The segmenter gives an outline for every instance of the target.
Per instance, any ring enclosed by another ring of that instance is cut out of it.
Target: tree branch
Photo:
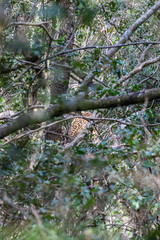
[[[47,24],[50,22],[42,22],[38,23],[24,22],[11,22],[10,24],[6,26],[3,30],[5,30],[12,26],[20,26],[18,25],[28,26],[39,27],[43,28],[46,32],[49,38],[53,41],[54,41],[54,39],[50,34],[48,30],[45,26],[45,24]]]
[[[146,61],[142,63],[137,67],[136,67],[127,75],[122,77],[117,81],[119,82],[112,87],[114,87],[118,86],[122,83],[123,83],[127,80],[132,77],[137,73],[141,71],[143,68],[147,66],[155,63],[159,61],[160,61],[160,56],[156,57],[158,58],[151,59]]]
[[[64,55],[70,53],[79,51],[83,51],[89,49],[110,49],[119,47],[120,48],[126,46],[139,45],[143,44],[144,45],[148,44],[153,45],[159,45],[160,43],[160,42],[152,42],[154,41],[149,42],[145,41],[140,41],[142,42],[134,42],[123,44],[110,45],[104,46],[97,46],[91,45],[93,46],[78,47],[80,48],[71,49],[64,51],[64,50],[47,58],[41,61],[44,61],[49,60],[58,56]]]
[[[117,45],[125,43],[133,33],[134,32],[137,30],[140,25],[141,25],[147,20],[155,13],[159,10],[160,6],[160,1],[157,2],[157,3],[146,12],[139,18],[138,17],[137,21],[132,24],[125,32],[122,36],[120,40],[118,41]],[[119,49],[118,45],[117,48],[111,49],[108,51],[107,56],[109,58],[113,56]]]
[[[125,32],[120,39],[117,44],[117,47],[114,48],[109,50],[106,54],[106,57],[110,58],[114,56],[115,53],[119,51],[120,47],[118,47],[119,44],[123,44],[126,43],[127,39],[128,41],[130,37],[138,28],[140,26],[147,20],[155,13],[157,12],[160,7],[160,1],[158,1],[155,5],[139,18],[138,17],[137,21],[132,24]],[[92,80],[94,77],[94,72],[96,68],[96,64],[95,66],[88,74],[85,78],[82,84],[81,85],[81,89],[86,88]],[[104,66],[104,71],[107,67],[108,69],[108,66]],[[108,63],[107,59],[106,62],[107,63]]]
[[[102,99],[96,99],[98,100],[93,99],[89,100],[84,99],[74,98],[71,100],[65,100],[60,102],[62,103],[52,105],[46,110],[25,114],[21,114],[20,116],[13,120],[0,126],[0,137],[1,139],[18,130],[26,127],[35,123],[40,123],[48,120],[54,117],[60,116],[66,113],[74,112],[79,111],[92,110],[106,108],[113,108],[122,106],[126,106],[140,103],[144,103],[146,99],[149,101],[156,99],[160,99],[160,88],[156,88],[152,89],[145,90],[138,92],[134,92],[129,94],[117,96],[113,96]]]

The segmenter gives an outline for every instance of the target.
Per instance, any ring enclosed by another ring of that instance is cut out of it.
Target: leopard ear
[[[83,111],[81,112],[84,117],[88,117],[88,118],[92,116],[92,113]]]

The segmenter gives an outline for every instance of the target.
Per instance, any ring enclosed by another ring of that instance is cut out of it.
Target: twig
[[[49,38],[53,41],[55,41],[55,40],[50,34],[48,30],[45,25],[46,24],[50,23],[47,21],[45,22],[36,23],[26,22],[12,22],[5,27],[4,30],[8,29],[9,27],[22,25],[25,26],[29,26],[38,27],[36,26],[43,28],[47,34]]]
[[[18,136],[14,138],[13,138],[2,145],[3,146],[11,142],[19,139],[26,135],[29,135],[39,131],[43,129],[49,128],[50,127],[56,124],[66,121],[76,118],[82,118],[86,120],[87,121],[114,121],[125,125],[132,126],[130,125],[138,127],[136,126],[138,125],[131,123],[127,123],[118,119],[110,118],[89,118],[82,116],[71,116],[73,117],[68,117],[68,118],[57,121],[53,123],[49,124],[45,126],[43,126],[34,130],[25,132],[26,133],[21,134]],[[56,134],[55,132],[54,134]]]
[[[43,126],[34,130],[28,131],[24,133],[17,136],[18,137],[13,138],[5,143],[3,144],[2,145],[2,146],[6,145],[11,142],[19,139],[26,135],[29,135],[42,130],[43,129],[48,128],[52,126],[65,121],[70,120],[75,118],[75,116],[73,117],[71,117],[57,121],[53,123]],[[82,116],[81,117],[82,119]]]
[[[114,45],[100,46],[89,46],[77,48],[64,51],[62,51],[58,53],[51,56],[47,59],[41,60],[44,61],[45,61],[61,55],[62,55],[74,52],[81,51],[88,49],[107,49],[118,48],[126,46],[135,45],[145,44],[144,45],[148,44],[146,45],[151,44],[156,45],[160,44],[160,42],[151,42],[143,41],[141,42],[134,42],[130,43],[118,44]]]

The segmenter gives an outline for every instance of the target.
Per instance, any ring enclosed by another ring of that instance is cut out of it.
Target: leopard
[[[68,134],[71,139],[75,139],[82,131],[83,133],[83,131],[87,125],[89,121],[85,119],[81,118],[77,118],[75,117],[72,122]],[[88,112],[83,112],[84,111],[80,112],[83,114],[81,115],[87,118],[90,118],[92,115],[92,113]]]

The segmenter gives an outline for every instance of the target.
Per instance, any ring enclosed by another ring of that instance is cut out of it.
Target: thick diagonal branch
[[[84,99],[80,101],[79,99],[75,98],[71,100],[66,100],[58,104],[51,105],[47,110],[34,112],[29,114],[23,114],[18,117],[10,122],[4,124],[0,126],[0,138],[3,138],[8,135],[18,130],[33,124],[36,123],[40,123],[50,119],[57,116],[60,116],[66,113],[74,112],[79,111],[92,110],[106,108],[113,108],[123,106],[131,105],[145,102],[146,98],[149,101],[156,99],[160,99],[160,88],[153,88],[155,89],[150,89],[138,92],[135,92],[128,94],[120,96],[113,96],[102,99],[92,100],[88,100]]]
[[[157,3],[144,14],[133,23],[125,32],[117,43],[117,45],[118,45],[126,43],[127,40],[129,40],[129,38],[138,28],[139,27],[155,13],[157,12],[160,7],[160,1],[157,2]],[[82,84],[81,83],[81,88],[82,90],[86,88],[90,83],[94,77],[94,74],[97,66],[95,66],[88,74],[85,78]],[[119,51],[120,47],[117,46],[117,48],[110,49],[106,54],[106,55],[108,58],[112,58],[113,57],[115,53]],[[106,66],[103,67],[106,68]]]

